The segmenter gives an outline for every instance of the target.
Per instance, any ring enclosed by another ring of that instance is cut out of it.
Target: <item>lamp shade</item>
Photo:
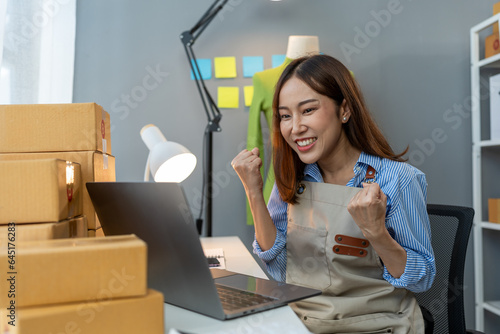
[[[148,165],[145,177],[149,175],[149,170],[154,177],[155,182],[181,182],[191,174],[196,165],[197,159],[187,148],[180,144],[166,140],[159,128],[152,124],[144,126],[141,130],[141,137],[150,151],[148,159]]]

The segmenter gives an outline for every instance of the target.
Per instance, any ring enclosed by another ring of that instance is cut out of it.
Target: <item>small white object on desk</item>
[[[205,256],[208,258],[215,258],[219,261],[219,265],[211,267],[211,268],[216,269],[226,269],[225,259],[224,252],[223,248],[207,248],[209,249],[204,249]]]

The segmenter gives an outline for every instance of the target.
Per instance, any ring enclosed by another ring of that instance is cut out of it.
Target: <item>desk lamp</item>
[[[146,165],[144,177],[144,181],[149,181],[149,174],[152,173],[155,182],[181,182],[189,176],[195,168],[197,159],[187,148],[175,142],[167,141],[159,128],[152,124],[143,127],[140,132],[142,139],[150,151]]]
[[[204,83],[192,46],[200,35],[226,4],[229,0],[215,0],[194,26],[190,29],[181,33],[180,38],[185,50],[189,64],[193,73],[194,78],[207,118],[207,123],[204,135],[204,150],[203,155],[204,159],[202,197],[202,201],[206,198],[205,220],[206,218],[206,232],[208,237],[212,237],[212,180],[213,132],[220,132],[221,128],[219,124],[221,120],[222,116],[217,106]],[[196,222],[199,234],[201,234],[202,226],[202,217],[203,204],[200,211],[200,216]],[[276,2],[282,0],[272,0]]]

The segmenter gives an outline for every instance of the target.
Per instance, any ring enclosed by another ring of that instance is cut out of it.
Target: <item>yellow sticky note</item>
[[[234,57],[215,57],[214,60],[214,67],[215,77],[218,78],[234,78],[237,76],[236,65],[236,58]]]
[[[237,87],[218,87],[218,107],[221,108],[239,108],[239,88]]]
[[[253,98],[254,91],[254,87],[252,86],[244,86],[244,96],[245,106],[250,106]]]

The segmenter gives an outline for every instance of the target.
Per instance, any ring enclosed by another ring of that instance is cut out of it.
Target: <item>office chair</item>
[[[425,334],[480,334],[480,332],[466,329],[465,322],[463,291],[464,268],[468,241],[473,222],[474,212],[472,208],[447,205],[428,204],[427,208],[431,225],[432,241],[436,264],[436,274],[434,282],[430,290],[422,293],[416,293],[416,298],[422,309],[426,325]]]

